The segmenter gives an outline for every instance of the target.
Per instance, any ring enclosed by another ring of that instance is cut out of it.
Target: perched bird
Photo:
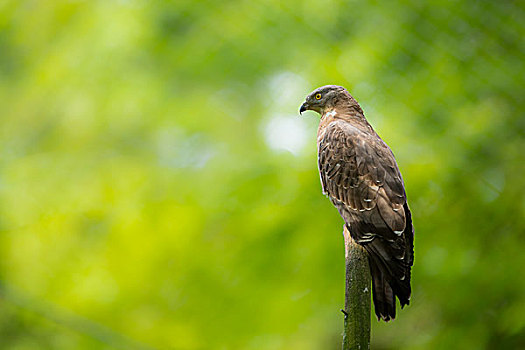
[[[328,85],[319,88],[310,93],[300,108],[300,113],[309,110],[318,112],[321,116],[317,137],[318,151],[318,165],[323,191],[338,210],[352,238],[367,250],[372,279],[373,300],[377,317],[386,321],[396,318],[396,296],[402,307],[409,304],[411,293],[411,271],[414,253],[413,247],[414,231],[410,212],[407,202],[403,180],[392,151],[373,129],[365,118],[362,110],[358,103],[344,87]]]

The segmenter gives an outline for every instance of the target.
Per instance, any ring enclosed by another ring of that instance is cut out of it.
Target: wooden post
[[[370,332],[371,320],[370,316],[371,304],[371,278],[367,251],[352,239],[345,225],[344,230],[346,273],[345,299],[343,345],[343,350],[349,350],[360,349],[365,350],[370,348]]]

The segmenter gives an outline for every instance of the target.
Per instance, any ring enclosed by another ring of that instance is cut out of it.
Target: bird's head
[[[326,85],[316,89],[307,96],[304,103],[301,106],[299,111],[301,115],[303,111],[311,110],[317,112],[322,115],[326,110],[335,108],[340,101],[349,99],[354,100],[350,95],[345,88],[335,85]]]

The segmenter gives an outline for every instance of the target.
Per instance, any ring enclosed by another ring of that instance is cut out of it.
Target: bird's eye
[[[320,95],[319,93],[315,95],[315,97],[317,100],[321,99],[321,93]]]

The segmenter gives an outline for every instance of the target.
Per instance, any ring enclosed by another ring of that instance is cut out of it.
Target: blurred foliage
[[[344,288],[344,253],[341,218],[321,192],[316,165],[316,114],[296,115],[306,94],[322,84],[342,84],[360,101],[370,122],[394,150],[403,173],[416,227],[416,250],[412,304],[388,324],[373,322],[373,349],[510,349],[525,348],[525,227],[524,4],[518,1],[410,1],[394,2],[328,1],[90,1],[0,1],[0,348],[5,349],[104,349],[123,348],[196,349],[338,349],[341,341]]]

